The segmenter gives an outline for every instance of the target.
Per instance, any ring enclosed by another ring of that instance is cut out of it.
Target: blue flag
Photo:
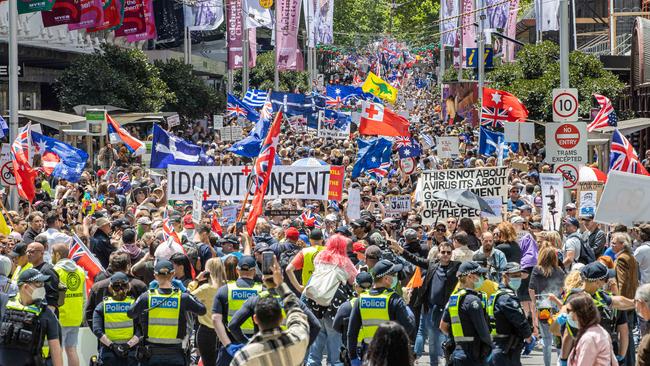
[[[244,103],[236,97],[228,93],[227,96],[227,116],[234,117],[244,117],[248,120],[252,122],[257,122],[259,118],[259,113]]]
[[[211,159],[206,156],[202,148],[172,134],[167,132],[158,125],[154,123],[153,130],[153,136],[150,168],[165,169],[170,165],[188,165],[192,166],[201,165],[212,165]]]
[[[268,94],[266,91],[249,88],[246,93],[242,101],[245,104],[251,108],[261,108],[264,104],[268,96]]]
[[[80,178],[88,159],[88,154],[84,151],[54,138],[48,137],[36,132],[32,131],[31,136],[37,152],[41,155],[45,172],[59,178],[72,182],[77,182]]]
[[[273,107],[269,96],[267,94],[267,98],[263,105],[262,109],[260,112],[260,117],[254,128],[250,132],[248,136],[241,140],[235,143],[229,148],[227,150],[243,157],[254,158],[258,156],[261,148],[262,142],[268,133],[271,125],[273,114]]]
[[[480,126],[479,150],[479,154],[489,156],[496,155],[498,150],[502,149],[503,158],[507,157],[509,150],[516,153],[518,150],[518,143],[506,143],[505,141],[504,134],[499,132],[494,132]]]
[[[307,120],[309,128],[318,129],[318,112],[320,108],[318,104],[319,101],[317,96],[307,96],[303,94],[276,92],[272,92],[271,99],[274,112],[281,111],[288,117],[298,116],[296,115],[304,116]]]
[[[368,172],[370,176],[378,180],[388,175],[391,163],[392,146],[393,144],[391,140],[382,137],[365,140],[358,138],[357,141],[358,146],[357,161],[356,161],[352,171],[352,179],[356,178],[363,172]]]
[[[401,159],[407,158],[411,158],[420,157],[422,148],[420,144],[415,140],[410,137],[399,136],[394,139],[395,146]]]

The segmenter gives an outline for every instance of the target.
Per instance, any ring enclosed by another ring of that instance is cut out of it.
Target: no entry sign
[[[557,129],[554,137],[556,142],[559,147],[566,149],[571,149],[575,147],[580,140],[580,132],[576,126],[566,123],[568,124],[563,124]]]
[[[578,98],[578,93],[577,89],[558,89],[553,89],[553,100],[552,104],[553,112],[553,120],[556,122],[574,122],[578,120],[578,109],[579,105]]]
[[[576,167],[586,164],[588,152],[586,123],[582,122],[572,122],[568,123],[546,123],[546,162],[553,164],[570,164]]]

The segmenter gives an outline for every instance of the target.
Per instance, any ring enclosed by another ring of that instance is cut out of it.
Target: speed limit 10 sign
[[[577,89],[572,88],[566,89],[557,88],[553,90],[552,97],[553,121],[558,122],[573,122],[578,121],[579,116],[578,111],[579,106]]]

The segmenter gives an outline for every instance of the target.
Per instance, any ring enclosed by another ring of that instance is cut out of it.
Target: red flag
[[[410,136],[409,129],[409,121],[381,104],[364,101],[360,118],[360,125],[359,130],[360,134],[368,135],[391,136]]]
[[[31,144],[31,122],[30,122],[20,130],[10,149],[12,159],[14,174],[19,195],[30,202],[34,201],[35,193],[35,180],[37,176],[36,170],[34,170],[29,161],[29,155]]]
[[[220,235],[218,236],[223,236],[223,230],[220,224],[219,223],[216,213],[213,213],[212,218],[211,227],[212,231]]]
[[[505,91],[488,88],[483,88],[483,93],[481,119],[481,125],[496,127],[503,126],[503,122],[524,122],[528,117],[528,111],[521,101],[513,95]]]
[[[105,270],[101,264],[90,251],[76,235],[74,235],[72,244],[69,251],[69,259],[74,260],[77,265],[83,268],[86,272],[86,289],[87,295],[94,283],[94,278],[100,273],[105,272]]]
[[[263,212],[263,203],[265,194],[270,178],[275,158],[281,125],[283,116],[282,112],[278,112],[268,133],[265,139],[255,163],[254,170],[256,185],[252,206],[252,210],[248,218],[246,226],[249,236],[253,234],[257,219]]]

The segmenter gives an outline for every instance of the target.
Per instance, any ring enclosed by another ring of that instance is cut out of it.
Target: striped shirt
[[[250,366],[293,366],[302,365],[309,345],[309,325],[307,317],[298,304],[299,300],[291,291],[284,282],[277,290],[283,299],[284,306],[287,316],[287,330],[283,331],[279,328],[259,332],[251,339],[249,343],[236,354],[230,365],[235,366],[245,365]]]

